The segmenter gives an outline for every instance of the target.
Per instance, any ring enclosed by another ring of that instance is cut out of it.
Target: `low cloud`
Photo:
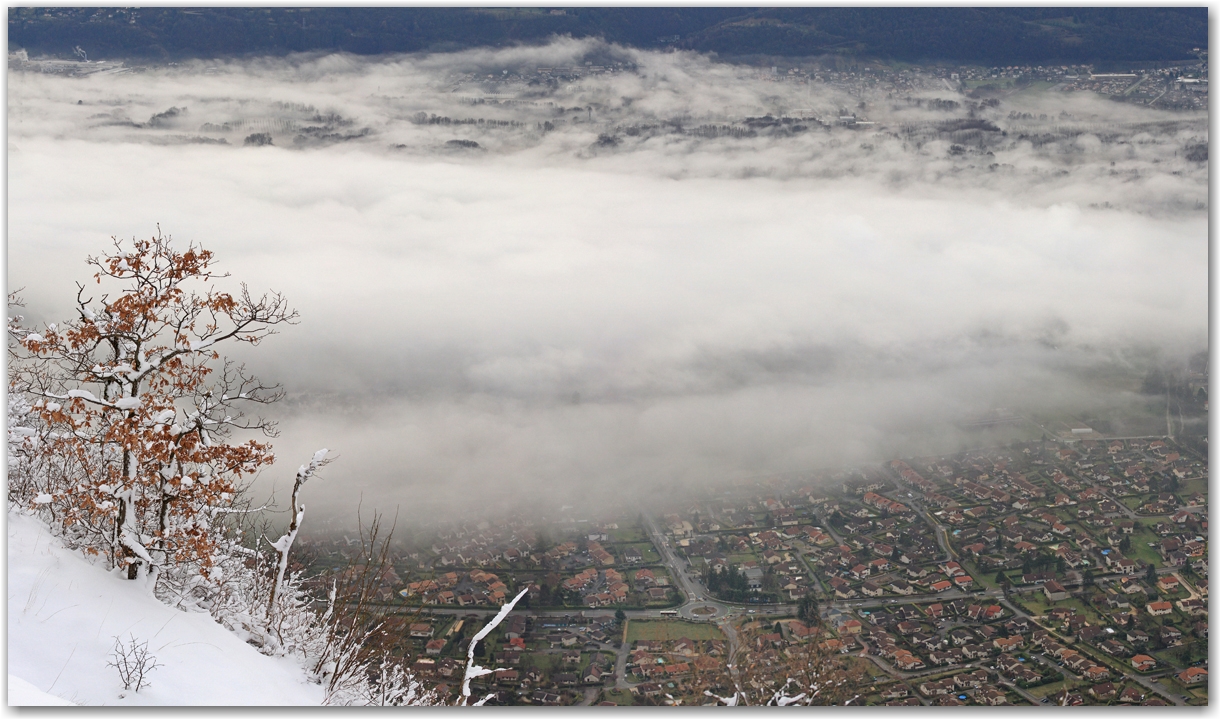
[[[1206,115],[1144,109],[1065,92],[1022,93],[985,107],[943,87],[893,91],[765,81],[765,72],[684,53],[648,53],[568,38],[543,47],[376,59],[335,56],[203,63],[84,78],[9,74],[9,284],[24,288],[32,319],[65,318],[87,254],[100,252],[108,236],[148,235],[155,227],[213,249],[236,280],[285,291],[303,320],[244,359],[289,391],[278,448],[285,482],[297,460],[323,445],[343,456],[315,491],[335,516],[350,516],[355,500],[425,518],[468,508],[475,501],[634,501],[734,477],[830,467],[913,453],[947,451],[981,440],[961,420],[999,407],[1031,416],[1139,406],[1131,381],[1105,383],[1103,377],[1139,377],[1153,364],[1207,349],[1207,168],[1184,150],[1207,142]],[[511,83],[512,75],[588,63],[616,70],[575,80]],[[850,111],[877,125],[824,128],[817,121]],[[253,133],[267,133],[271,146],[245,146]]]

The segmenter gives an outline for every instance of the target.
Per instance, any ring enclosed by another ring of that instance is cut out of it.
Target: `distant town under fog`
[[[10,557],[10,611],[10,702],[398,705],[1208,705],[1209,132],[1207,47],[1193,48],[1198,17],[1162,12],[1122,57],[1007,63],[866,58],[799,13],[750,8],[744,17],[678,12],[637,46],[588,35],[594,9],[439,10],[415,30],[427,53],[375,52],[400,36],[357,12],[27,8],[11,11],[8,85],[9,375]],[[1014,22],[1051,48],[1131,35],[1128,14],[1045,17],[1035,8],[961,15],[979,35]],[[704,47],[766,45],[775,30],[833,48],[819,55],[705,52]],[[582,27],[529,42],[445,44],[465,21],[487,33]],[[207,43],[282,41],[275,53],[202,53],[182,35],[189,26]],[[201,663],[266,683],[213,693]],[[292,44],[320,39],[318,17],[363,55]],[[848,35],[884,17],[872,11],[826,16]],[[164,612],[194,611],[158,646]]]

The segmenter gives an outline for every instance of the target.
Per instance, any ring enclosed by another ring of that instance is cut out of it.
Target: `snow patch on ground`
[[[28,682],[11,674],[8,674],[8,706],[75,706],[73,703],[61,698],[42,691]]]
[[[40,520],[12,511],[7,516],[8,548],[8,664],[10,705],[34,705],[58,700],[83,705],[320,705],[324,697],[322,686],[310,683],[297,661],[264,656],[203,613],[186,613],[158,602],[142,582],[128,581],[95,566],[75,552],[64,548]],[[107,666],[116,636],[144,641],[161,666],[149,675],[150,685],[137,692],[124,690],[116,670]]]

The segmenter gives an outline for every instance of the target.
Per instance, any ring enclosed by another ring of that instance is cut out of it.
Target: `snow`
[[[141,405],[141,399],[137,397],[121,397],[114,402],[114,406],[122,410],[138,409]]]
[[[158,706],[162,705],[320,705],[325,695],[321,686],[311,683],[296,660],[264,656],[203,613],[186,613],[156,601],[144,581],[129,581],[91,564],[79,554],[64,547],[37,518],[12,511],[7,516],[8,548],[8,662],[10,705],[39,705],[59,700],[84,705]],[[115,669],[107,666],[116,637],[145,641],[160,666],[148,676],[151,684],[136,692],[124,690]]]
[[[11,674],[8,674],[8,706],[75,706],[73,703],[61,698],[42,691],[28,682]]]
[[[493,673],[494,670],[485,668],[474,664],[474,655],[478,642],[482,640],[504,620],[518,602],[528,592],[528,586],[520,592],[515,598],[503,606],[495,617],[482,628],[472,639],[468,647],[468,661],[462,687],[463,705],[470,695],[470,683],[471,679],[484,675]],[[486,697],[475,704],[478,706],[484,704]]]

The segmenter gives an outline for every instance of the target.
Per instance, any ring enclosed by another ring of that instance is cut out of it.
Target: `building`
[[[1060,584],[1054,580],[1048,580],[1043,586],[1043,590],[1048,600],[1053,601],[1063,600],[1068,598],[1068,591]]]

